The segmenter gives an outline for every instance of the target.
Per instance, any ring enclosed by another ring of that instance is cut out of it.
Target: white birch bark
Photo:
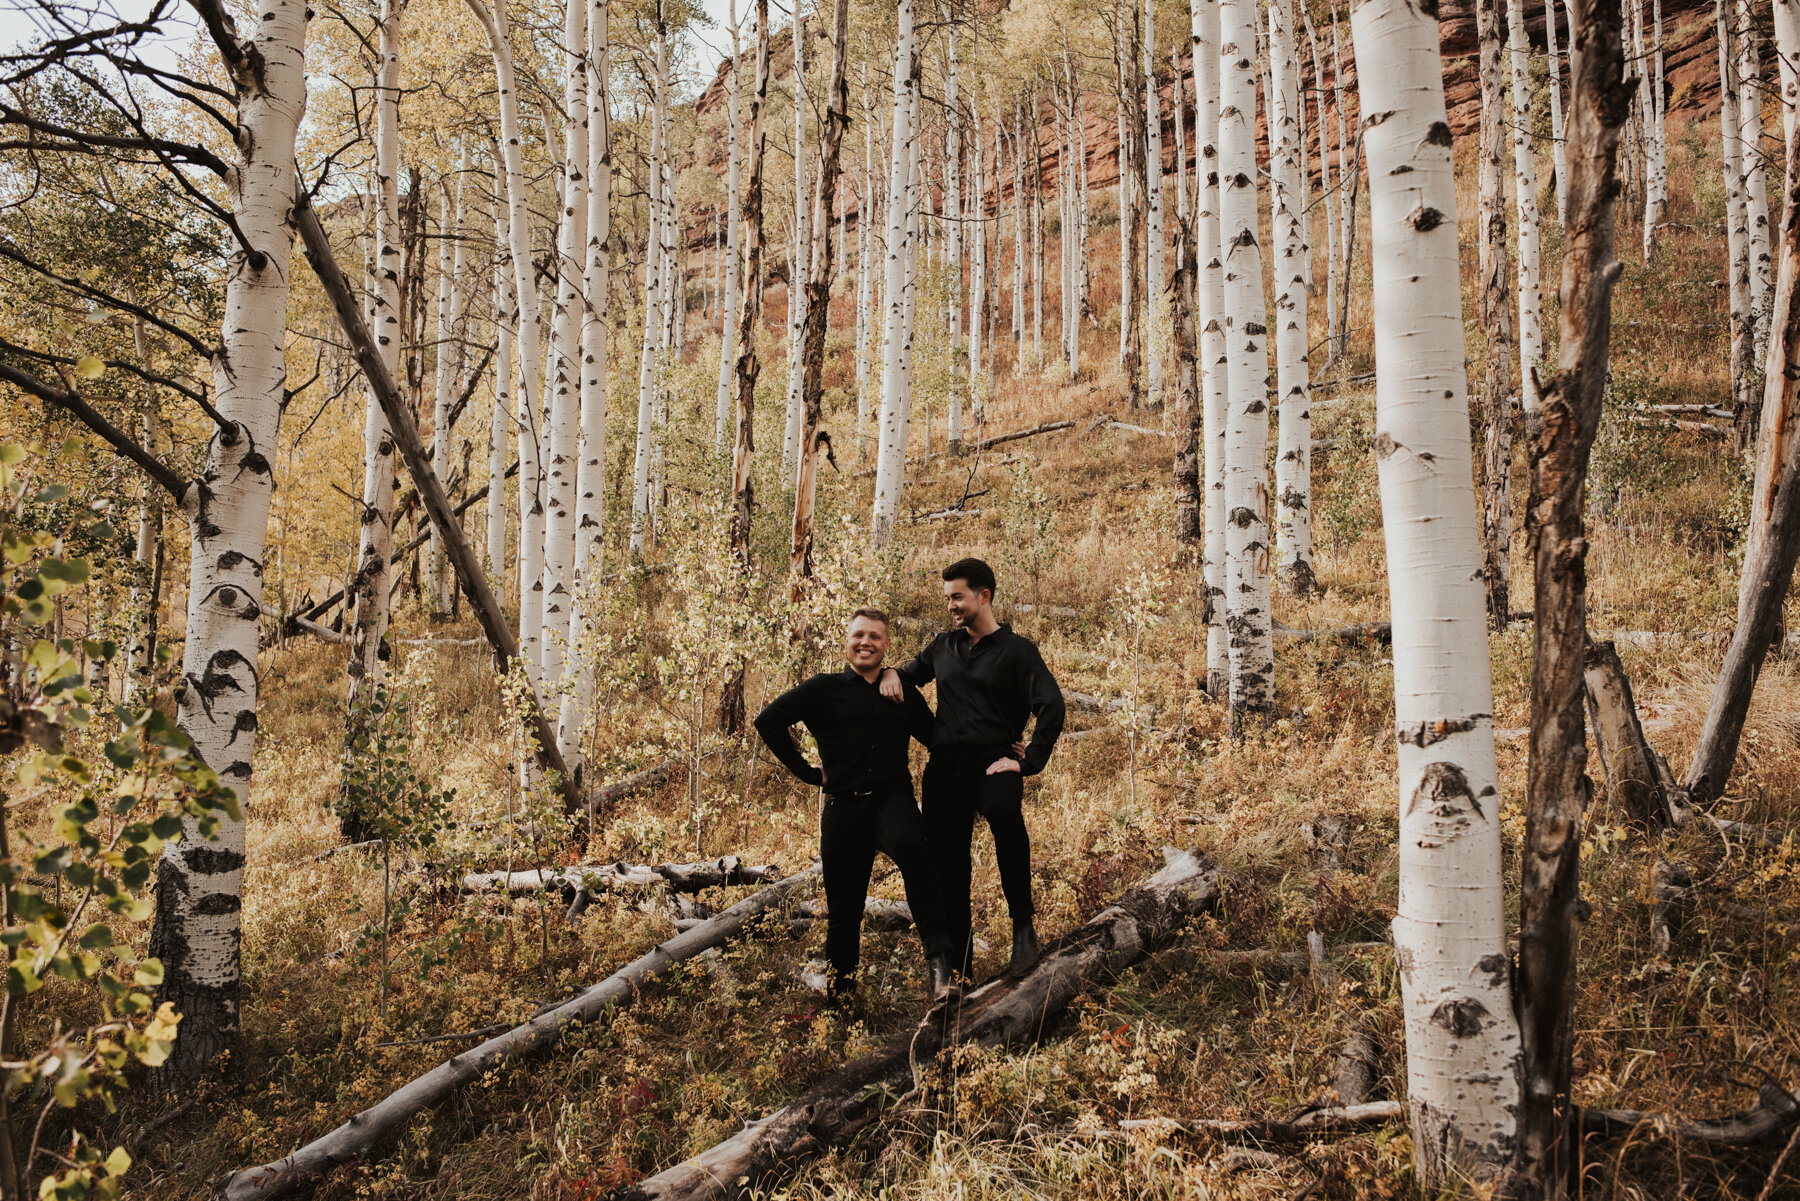
[[[501,172],[508,209],[506,234],[514,271],[515,326],[520,360],[517,417],[520,468],[519,473],[520,519],[518,546],[520,655],[535,685],[541,680],[542,614],[542,561],[544,545],[544,513],[541,463],[543,450],[538,401],[543,376],[539,340],[539,301],[530,250],[528,188],[523,161],[516,78],[504,3],[490,10],[484,0],[466,0],[487,36],[495,63],[501,133]]]
[[[1562,58],[1559,50],[1556,0],[1546,0],[1546,32],[1548,55],[1548,88],[1551,118],[1552,149],[1555,190],[1557,199],[1557,218],[1559,225],[1566,224],[1566,149],[1564,116],[1562,93]]]
[[[1029,186],[1031,216],[1028,222],[1030,233],[1031,320],[1033,369],[1040,370],[1043,363],[1043,278],[1044,274],[1042,157],[1037,114],[1033,111],[1028,122],[1025,113],[1021,114],[1021,152],[1025,133],[1028,129],[1031,136],[1032,157]],[[1033,109],[1037,107],[1035,94],[1030,102]]]
[[[149,949],[165,969],[157,1000],[171,1002],[182,1015],[180,1036],[158,1076],[167,1084],[191,1081],[214,1057],[237,1043],[241,980],[241,894],[259,701],[258,626],[262,608],[265,542],[274,484],[269,456],[277,445],[286,379],[285,355],[297,131],[305,108],[304,50],[308,13],[303,0],[266,0],[248,36],[240,38],[233,18],[222,10],[214,39],[225,53],[240,128],[239,155],[225,181],[227,201],[247,251],[234,244],[226,264],[219,352],[213,360],[214,406],[230,425],[207,444],[204,473],[181,501],[190,518],[190,562],[182,678],[174,693],[180,725],[193,741],[193,751],[236,793],[241,816],[221,815],[214,840],[201,838],[194,818],[185,818],[182,836],[167,843],[158,866],[155,913]]]
[[[1229,667],[1228,639],[1225,627],[1225,436],[1228,384],[1225,326],[1223,256],[1219,208],[1220,168],[1218,149],[1220,95],[1219,0],[1190,0],[1191,40],[1196,100],[1195,116],[1197,193],[1196,231],[1198,270],[1199,369],[1201,373],[1204,537],[1204,582],[1206,591],[1207,691],[1216,699],[1227,695]]]
[[[630,552],[634,559],[643,556],[651,503],[651,476],[659,370],[658,351],[664,326],[661,298],[665,290],[663,275],[670,269],[663,256],[664,236],[660,227],[663,215],[661,192],[666,131],[663,119],[662,80],[663,47],[659,37],[657,48],[658,66],[653,84],[657,93],[652,104],[651,159],[649,171],[650,189],[645,264],[643,331],[639,362],[638,405],[633,470]]]
[[[488,456],[488,494],[486,502],[486,536],[487,570],[503,600],[506,574],[506,493],[505,477],[511,409],[514,346],[512,316],[513,307],[510,251],[508,247],[504,201],[494,204],[496,235],[493,296],[496,331],[493,404],[490,420]]]
[[[973,181],[967,215],[973,235],[971,274],[970,337],[970,370],[972,415],[979,403],[980,389],[977,383],[981,376],[984,361],[984,339],[988,326],[987,240],[987,212],[985,158],[981,135],[982,126],[979,107],[979,88],[971,93],[971,137]]]
[[[1025,251],[1026,245],[1023,158],[1023,146],[1020,123],[1015,113],[1011,137],[1013,177],[1014,243],[1014,258],[1012,312],[1012,335],[1015,348],[1014,375],[1018,373],[1022,357],[1025,325]]]
[[[1164,385],[1164,331],[1169,328],[1166,285],[1162,179],[1163,159],[1161,96],[1155,73],[1155,0],[1143,0],[1144,22],[1141,53],[1144,85],[1146,193],[1148,201],[1145,292],[1147,299],[1145,340],[1149,402],[1154,406],[1162,406]]]
[[[465,385],[467,364],[465,322],[468,289],[464,281],[468,265],[466,212],[468,184],[472,163],[470,147],[465,143],[460,153],[453,217],[449,217],[449,196],[444,197],[447,218],[441,224],[445,239],[439,255],[440,287],[433,437],[433,468],[442,482],[450,479],[454,464],[451,411]],[[447,618],[453,606],[455,583],[449,558],[434,530],[431,541],[432,612],[441,619]]]
[[[1667,178],[1666,100],[1664,86],[1664,56],[1661,0],[1652,0],[1651,44],[1650,48],[1651,66],[1644,86],[1648,87],[1651,113],[1649,183],[1649,200],[1646,223],[1648,228],[1645,260],[1647,265],[1654,247],[1655,231],[1659,231],[1666,219],[1667,197]]]
[[[1295,595],[1309,595],[1315,587],[1310,484],[1311,446],[1307,264],[1310,258],[1301,185],[1303,176],[1300,120],[1301,93],[1292,0],[1272,0],[1269,7],[1272,155],[1274,199],[1273,231],[1276,239],[1275,343],[1277,372],[1278,439],[1275,466],[1276,510],[1276,561],[1285,586]]]
[[[1363,0],[1351,16],[1360,72],[1370,186],[1377,391],[1377,454],[1391,592],[1400,796],[1400,895],[1393,929],[1405,1014],[1408,1090],[1416,1158],[1427,1190],[1445,1187],[1458,1173],[1489,1176],[1509,1163],[1519,1099],[1519,1039],[1510,988],[1482,559],[1472,480],[1451,137],[1443,99],[1437,20],[1404,0]]]
[[[1532,141],[1531,90],[1528,61],[1529,42],[1524,15],[1525,0],[1505,0],[1510,46],[1513,163],[1517,230],[1518,340],[1520,359],[1519,383],[1523,412],[1534,413],[1539,409],[1539,393],[1535,372],[1543,351],[1540,270],[1540,219],[1537,200],[1537,165]]]
[[[1335,349],[1338,341],[1338,291],[1340,283],[1338,206],[1334,203],[1334,181],[1327,126],[1326,86],[1316,32],[1307,8],[1303,4],[1299,10],[1306,30],[1313,70],[1317,140],[1320,175],[1320,201],[1325,238],[1326,282],[1326,345]]]
[[[1773,294],[1772,259],[1763,139],[1761,61],[1759,42],[1749,0],[1738,0],[1738,70],[1740,141],[1751,275],[1751,308],[1756,324],[1756,359],[1761,361],[1767,326],[1764,316]]]
[[[863,66],[862,99],[864,143],[864,162],[858,208],[858,249],[856,335],[857,442],[860,448],[864,443],[862,430],[869,417],[869,368],[874,280],[872,266],[874,199],[873,195],[874,119],[867,64]]]
[[[1339,245],[1342,256],[1343,311],[1347,311],[1349,300],[1353,299],[1352,261],[1355,213],[1351,194],[1354,181],[1348,129],[1349,122],[1339,22],[1334,1],[1331,10],[1334,107],[1338,162]],[[1348,350],[1348,320],[1339,321],[1339,343],[1333,354],[1334,359],[1343,356]]]
[[[604,540],[603,472],[605,463],[610,310],[611,221],[611,140],[608,73],[610,66],[610,0],[588,0],[588,63],[586,104],[588,125],[585,249],[581,351],[580,427],[572,578],[574,606],[569,634],[574,652],[558,725],[558,746],[579,787],[582,783],[581,738],[592,704],[594,682],[587,624],[598,603]]]
[[[732,55],[727,103],[727,221],[728,229],[723,289],[720,297],[721,342],[716,401],[714,452],[724,453],[732,415],[738,328],[741,208],[738,138],[738,61],[741,54],[740,29],[736,13],[736,0],[729,0],[729,17],[732,45]]]
[[[794,488],[802,421],[802,335],[808,302],[802,281],[810,277],[810,254],[811,248],[809,162],[805,140],[805,123],[807,104],[804,64],[806,20],[796,7],[793,73],[794,134],[793,139],[794,184],[794,236],[790,248],[788,300],[788,384],[782,456],[782,477],[785,488]]]
[[[1783,120],[1784,146],[1791,148],[1794,142],[1797,114],[1800,110],[1800,62],[1796,62],[1796,47],[1800,47],[1800,0],[1772,0],[1772,13],[1777,49],[1780,106]],[[1659,85],[1663,66],[1661,55],[1661,2],[1656,0],[1658,57],[1657,66]]]
[[[954,25],[946,21],[945,34],[944,98],[947,144],[945,168],[947,209],[952,218],[947,229],[947,261],[951,382],[947,405],[947,441],[951,453],[960,453],[963,433],[964,392],[967,384],[966,362],[963,343],[964,215],[962,201],[962,122],[960,104],[959,51]]]
[[[1130,278],[1129,261],[1131,251],[1128,231],[1131,197],[1130,144],[1130,127],[1126,116],[1128,72],[1124,71],[1120,57],[1123,51],[1115,46],[1115,65],[1120,94],[1116,113],[1116,162],[1117,166],[1116,207],[1119,236],[1119,262],[1117,277],[1120,282],[1118,364],[1123,369],[1128,358],[1130,322],[1125,318],[1134,298],[1127,292],[1126,283]]]
[[[364,465],[358,565],[347,600],[353,605],[348,701],[354,708],[366,687],[380,682],[383,672],[381,645],[387,629],[392,581],[392,526],[396,479],[396,447],[373,389],[366,390]],[[375,245],[371,327],[389,373],[398,378],[401,348],[405,340],[400,280],[405,256],[398,204],[400,51],[406,11],[405,0],[384,0],[379,28],[379,62],[376,82],[374,159]]]
[[[1225,615],[1229,654],[1229,705],[1233,729],[1270,712],[1273,706],[1273,658],[1270,613],[1270,542],[1267,462],[1268,384],[1265,293],[1258,232],[1255,31],[1255,0],[1226,0],[1220,6],[1219,68],[1220,72],[1219,149],[1221,185],[1220,211],[1224,274],[1222,315],[1228,361],[1224,467],[1225,549]]]
[[[1090,215],[1089,166],[1085,136],[1087,97],[1078,73],[1075,77],[1076,128],[1075,167],[1078,182],[1077,207],[1078,293],[1076,311],[1078,321],[1084,318],[1093,321],[1090,286],[1089,247],[1091,230]],[[1076,344],[1079,351],[1079,331],[1077,331]]]
[[[898,0],[898,30],[893,73],[894,104],[890,140],[891,154],[887,192],[881,411],[871,529],[872,546],[878,550],[890,545],[904,482],[904,466],[910,421],[910,397],[906,391],[902,342],[905,335],[908,175],[912,137],[910,125],[915,40],[913,0]]]

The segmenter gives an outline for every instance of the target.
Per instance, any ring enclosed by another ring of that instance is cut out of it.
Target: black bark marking
[[[1488,975],[1490,985],[1497,987],[1503,986],[1507,981],[1509,966],[1507,958],[1499,953],[1491,953],[1478,961],[1477,968]]]
[[[238,852],[200,844],[187,846],[182,857],[194,875],[213,875],[241,870],[245,862],[245,854]]]
[[[1433,122],[1428,131],[1425,140],[1425,144],[1447,148],[1453,145],[1452,131],[1445,121]],[[1435,3],[1433,9],[1435,13]]]
[[[197,915],[214,916],[240,912],[242,907],[240,899],[232,893],[208,893],[193,904],[190,912]]]
[[[1438,1005],[1428,1021],[1449,1031],[1452,1036],[1459,1039],[1474,1037],[1482,1030],[1482,1019],[1487,1018],[1488,1012],[1480,1002],[1474,998],[1466,997],[1446,1000]]]
[[[1415,210],[1407,219],[1417,232],[1424,233],[1434,230],[1444,223],[1444,215],[1441,211],[1429,206],[1425,206]]]
[[[1474,729],[1478,720],[1485,718],[1490,715],[1482,714],[1466,718],[1450,719],[1422,723],[1416,728],[1397,728],[1397,740],[1402,743],[1416,746],[1422,749],[1441,741],[1453,734],[1467,732]]]
[[[1487,820],[1464,772],[1456,765],[1440,761],[1429,764],[1425,767],[1408,803],[1406,814],[1410,815],[1422,802],[1427,804],[1431,815],[1441,819],[1453,818],[1460,812],[1458,801],[1464,801],[1479,816]]]

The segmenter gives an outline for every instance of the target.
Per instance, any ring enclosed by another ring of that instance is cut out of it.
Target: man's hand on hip
[[[885,698],[897,703],[904,702],[904,689],[900,678],[896,670],[891,667],[883,670],[879,679],[879,692]]]
[[[990,775],[1009,773],[1022,773],[1022,766],[1016,759],[1003,757],[992,763],[986,770],[985,774]]]

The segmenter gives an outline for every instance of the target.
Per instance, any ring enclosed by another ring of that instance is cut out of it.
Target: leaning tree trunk
[[[1224,248],[1223,319],[1229,363],[1225,431],[1225,614],[1229,651],[1229,710],[1232,730],[1272,712],[1274,702],[1270,591],[1270,543],[1267,468],[1267,394],[1266,321],[1261,250],[1258,241],[1256,126],[1255,8],[1252,0],[1229,0],[1221,5],[1219,147],[1221,179],[1221,226]]]
[[[1582,913],[1578,874],[1582,819],[1591,792],[1586,767],[1586,535],[1583,500],[1590,453],[1600,423],[1608,373],[1612,289],[1622,267],[1614,258],[1618,138],[1633,98],[1626,80],[1619,0],[1575,0],[1571,22],[1572,64],[1568,222],[1565,230],[1558,371],[1547,387],[1541,409],[1525,416],[1532,472],[1526,534],[1534,563],[1534,655],[1525,837],[1521,852],[1521,918],[1516,997],[1522,1052],[1522,1103],[1518,1118],[1516,1194],[1531,1201],[1563,1196],[1578,1161],[1570,1098],[1577,940]]]
[[[586,251],[583,294],[579,452],[572,574],[573,611],[570,628],[570,686],[565,693],[558,724],[558,744],[579,788],[584,783],[580,739],[592,704],[594,677],[587,625],[600,600],[600,572],[604,547],[605,498],[603,494],[609,349],[611,232],[610,209],[612,166],[608,72],[610,64],[610,0],[588,0],[588,43],[591,66],[587,78]]]
[[[380,683],[385,656],[381,653],[387,627],[392,586],[391,558],[396,476],[393,439],[373,392],[366,399],[364,458],[358,566],[348,589],[353,603],[348,699],[351,712],[347,741],[356,738],[356,710],[366,688]],[[379,27],[379,61],[376,80],[374,164],[375,247],[371,298],[372,323],[389,373],[397,375],[404,342],[402,300],[403,235],[398,208],[400,50],[407,0],[384,0]],[[359,818],[348,814],[343,820],[343,833],[347,841],[358,841],[367,836]]]
[[[1192,58],[1195,82],[1196,171],[1198,176],[1196,255],[1200,268],[1197,289],[1201,384],[1204,533],[1204,569],[1206,637],[1206,690],[1215,700],[1227,696],[1230,653],[1225,622],[1225,440],[1228,399],[1228,365],[1225,326],[1223,254],[1220,217],[1219,108],[1220,97],[1219,6],[1212,0],[1190,0]]]
[[[1465,1174],[1486,1177],[1502,1173],[1510,1160],[1518,1100],[1518,1033],[1509,984],[1497,766],[1466,393],[1451,132],[1445,115],[1436,11],[1401,0],[1365,0],[1352,12],[1371,186],[1377,412],[1375,440],[1390,580],[1400,795],[1400,892],[1392,936],[1399,964],[1407,1051],[1407,1089],[1419,1183],[1429,1193]]]
[[[812,225],[815,242],[809,255],[810,273],[807,283],[806,318],[802,341],[802,383],[803,419],[796,476],[796,492],[791,537],[790,570],[795,582],[813,575],[813,519],[820,444],[828,442],[821,424],[826,325],[829,314],[833,253],[830,235],[843,135],[849,123],[845,67],[849,0],[835,0],[833,23],[833,55],[825,97],[826,105],[820,143],[820,166],[812,201]]]
[[[1696,803],[1707,804],[1721,796],[1731,773],[1756,679],[1776,632],[1800,547],[1800,354],[1800,298],[1795,297],[1800,272],[1800,175],[1790,154],[1785,185],[1780,250],[1780,268],[1770,320],[1764,390],[1752,496],[1752,511],[1740,584],[1737,627],[1728,646],[1685,786]],[[1800,54],[1800,46],[1779,46],[1782,55]]]
[[[250,802],[260,683],[258,662],[265,537],[274,484],[269,455],[276,446],[285,392],[285,350],[297,130],[305,107],[304,46],[309,11],[301,0],[267,0],[251,35],[240,39],[234,18],[208,1],[201,5],[234,91],[241,157],[225,180],[238,239],[227,263],[219,352],[215,357],[213,404],[226,423],[207,446],[205,472],[188,499],[191,554],[182,678],[175,691],[179,722],[198,756],[236,793],[239,813],[220,817],[214,839],[202,837],[196,819],[185,819],[181,838],[168,843],[157,868],[156,907],[149,948],[165,972],[156,997],[182,1014],[179,1038],[153,1078],[163,1087],[183,1086],[195,1079],[215,1057],[237,1045],[241,968],[241,894],[245,860],[245,813]]]
[[[1481,105],[1479,167],[1479,311],[1487,342],[1482,400],[1485,440],[1482,464],[1484,577],[1489,618],[1496,629],[1504,629],[1509,613],[1511,518],[1513,314],[1513,304],[1502,159],[1506,122],[1501,6],[1507,0],[1475,0],[1480,54]]]
[[[884,290],[885,312],[882,352],[882,398],[871,531],[872,547],[882,549],[891,542],[904,482],[904,467],[911,412],[910,398],[905,387],[903,343],[907,292],[907,228],[909,149],[914,139],[909,123],[912,112],[911,93],[914,86],[913,59],[916,55],[913,0],[899,0],[897,41],[894,64],[894,106],[890,142],[891,156],[887,195],[887,234]]]
[[[1301,93],[1292,0],[1275,0],[1269,6],[1269,47],[1271,60],[1274,206],[1273,229],[1277,245],[1275,319],[1277,374],[1278,442],[1275,466],[1276,512],[1276,563],[1289,592],[1300,597],[1316,590],[1311,513],[1311,446],[1308,303],[1310,250],[1303,192],[1304,174]]]
[[[522,662],[535,685],[541,679],[542,583],[544,520],[542,466],[543,443],[538,404],[543,375],[538,334],[540,308],[530,238],[529,190],[523,160],[517,86],[505,3],[490,10],[484,0],[466,0],[485,32],[495,64],[502,152],[501,165],[508,207],[507,237],[514,270],[514,297],[520,365],[517,422],[520,455],[519,492],[520,496],[518,628]]]

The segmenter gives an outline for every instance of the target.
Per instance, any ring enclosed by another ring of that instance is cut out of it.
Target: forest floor
[[[957,1052],[946,1085],[766,1194],[791,1197],[1355,1197],[1412,1195],[1412,1149],[1403,1127],[1246,1156],[1215,1140],[1151,1129],[1107,1139],[1123,1119],[1286,1116],[1329,1093],[1346,1039],[1366,1030],[1382,1049],[1381,1096],[1403,1089],[1400,994],[1385,928],[1395,908],[1397,823],[1391,667],[1379,642],[1277,641],[1278,719],[1236,741],[1224,737],[1222,709],[1198,690],[1205,648],[1193,578],[1175,570],[1168,438],[1090,425],[1103,416],[1160,429],[1161,413],[1128,410],[1107,330],[1092,330],[1083,353],[1108,367],[1073,384],[1003,371],[986,433],[1073,419],[1074,427],[922,467],[907,502],[919,514],[967,501],[980,515],[905,524],[892,579],[899,654],[943,620],[935,568],[962,554],[984,554],[1001,570],[1000,615],[1037,641],[1065,688],[1132,700],[1124,715],[1071,711],[1073,731],[1026,793],[1042,936],[1070,930],[1157,866],[1163,845],[1200,847],[1223,867],[1225,902],[1135,969],[1085,995],[1030,1048]],[[573,996],[672,934],[669,919],[607,896],[570,921],[559,903],[458,896],[462,868],[738,856],[800,871],[816,851],[817,797],[741,742],[608,812],[594,846],[577,853],[524,816],[504,712],[483,646],[407,644],[406,638],[471,639],[472,622],[437,626],[410,612],[396,631],[396,692],[410,699],[412,769],[454,795],[455,830],[418,855],[318,854],[333,846],[343,717],[341,649],[301,639],[267,653],[245,892],[243,1051],[190,1109],[137,1145],[140,1197],[201,1197],[224,1172],[283,1156],[474,1041],[383,1045],[522,1021],[543,1003]],[[796,936],[784,924],[677,968],[628,1006],[548,1054],[488,1077],[417,1120],[382,1157],[338,1170],[318,1197],[590,1199],[707,1148],[915,1022],[926,1008],[915,938],[866,933],[862,1010],[851,1020],[826,1013],[800,973],[822,951],[822,922]],[[1704,1116],[1747,1109],[1764,1073],[1793,1087],[1800,1072],[1800,846],[1729,843],[1697,829],[1645,840],[1598,784],[1583,844],[1582,893],[1594,908],[1582,934],[1576,1001],[1578,1102]],[[1746,487],[1721,442],[1630,422],[1618,407],[1596,454],[1591,510],[1593,631],[1678,635],[1619,642],[1653,741],[1680,771],[1695,740],[1722,648],[1702,636],[1731,628]],[[1367,386],[1316,392],[1315,435],[1336,445],[1315,457],[1319,596],[1275,599],[1275,617],[1300,630],[1388,618]],[[1722,337],[1683,326],[1719,318],[1713,278],[1673,231],[1656,274],[1629,267],[1620,295],[1614,404],[1721,400],[1725,388],[1704,363]],[[1800,1173],[1771,1176],[1778,1148],[1699,1154],[1646,1133],[1585,1150],[1584,1197],[1800,1197]],[[1777,656],[1764,671],[1723,816],[1791,831],[1800,817],[1800,662]],[[1532,627],[1518,622],[1491,637],[1508,871],[1515,888],[1523,808]],[[977,831],[977,971],[1003,967],[1010,937],[987,838]],[[1687,864],[1695,881],[1665,950],[1652,932],[1652,871],[1659,858]],[[628,648],[681,601],[656,577],[636,577],[613,634]],[[611,701],[612,729],[665,723],[674,701],[648,683]],[[145,1108],[129,1099],[118,1119],[84,1116],[120,1138],[144,1127]],[[392,900],[389,984],[379,988],[384,886]],[[1531,603],[1522,536],[1515,541],[1515,609]],[[1329,973],[1304,966],[1312,931],[1328,946]],[[782,684],[752,676],[752,704]],[[702,899],[718,907],[749,892],[726,888]],[[891,872],[874,892],[902,896]]]

